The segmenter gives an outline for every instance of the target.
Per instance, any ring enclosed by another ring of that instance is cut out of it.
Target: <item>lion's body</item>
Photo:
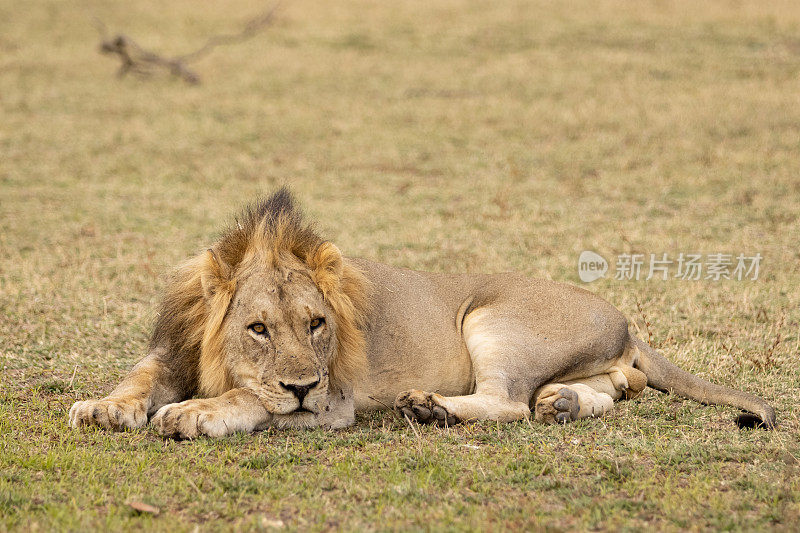
[[[528,402],[540,380],[590,376],[606,370],[625,349],[627,336],[627,323],[623,315],[609,304],[590,292],[568,285],[545,280],[534,280],[515,274],[477,275],[454,275],[419,272],[362,260],[354,260],[355,265],[364,272],[372,287],[372,317],[366,330],[369,364],[367,376],[356,385],[356,408],[380,407],[378,401],[391,405],[399,393],[413,388],[436,392],[443,396],[467,395],[475,391],[475,379],[472,361],[465,340],[470,324],[476,329],[492,315],[499,315],[503,326],[493,333],[506,345],[519,344],[512,349],[494,353],[496,364],[515,376],[510,395],[515,401]],[[530,375],[532,369],[544,365],[543,376]],[[591,355],[585,363],[579,360],[582,353]]]
[[[648,385],[704,402],[734,405],[755,414],[767,428],[774,424],[774,410],[760,398],[712,384],[675,367],[646,344],[629,333],[627,319],[606,301],[587,291],[569,285],[512,274],[437,274],[413,271],[358,259],[347,259],[302,222],[286,190],[248,210],[212,249],[179,267],[165,297],[149,354],[107,399],[75,403],[69,414],[72,426],[95,424],[116,429],[139,427],[153,414],[152,421],[164,435],[187,437],[256,430],[270,425],[344,427],[354,422],[354,411],[394,407],[401,415],[425,423],[451,424],[466,420],[511,421],[529,417],[533,406],[536,420],[552,423],[605,414],[617,399],[635,397]]]

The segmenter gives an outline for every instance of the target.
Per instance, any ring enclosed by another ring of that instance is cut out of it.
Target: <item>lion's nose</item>
[[[297,398],[301,406],[305,397],[309,391],[319,384],[320,380],[318,380],[308,384],[303,385],[290,383],[279,382],[280,386],[289,391],[293,393]]]

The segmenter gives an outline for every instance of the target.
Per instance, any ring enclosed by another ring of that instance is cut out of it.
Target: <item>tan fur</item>
[[[204,293],[205,304],[203,311],[205,315],[202,319],[198,317],[191,322],[198,324],[203,330],[199,368],[199,394],[208,397],[219,396],[234,386],[226,367],[223,351],[223,339],[221,333],[222,324],[229,305],[236,288],[236,282],[228,268],[221,265],[217,257],[212,250],[208,250],[201,261],[200,272],[201,283]]]
[[[625,317],[605,301],[587,291],[567,285],[515,275],[444,275],[406,270],[364,260],[344,258],[336,246],[322,238],[302,220],[288,192],[283,190],[247,209],[211,248],[179,266],[168,286],[154,330],[150,354],[107,398],[76,403],[70,411],[71,426],[95,424],[116,429],[139,427],[150,414],[162,434],[186,439],[204,434],[213,436],[265,427],[343,427],[353,423],[355,410],[393,406],[400,415],[425,423],[448,425],[467,420],[513,421],[529,417],[533,407],[535,419],[551,423],[604,415],[616,400],[637,397],[646,385],[673,391],[702,402],[733,405],[754,413],[757,421],[770,428],[775,424],[774,409],[756,396],[714,385],[679,369],[630,333]]]
[[[343,260],[340,252],[336,246],[329,242],[325,242],[316,249],[307,260],[314,273],[314,281],[323,293],[325,299],[334,311],[337,318],[337,328],[336,333],[339,355],[330,364],[329,368],[331,385],[337,388],[352,384],[363,375],[367,367],[366,342],[363,330],[367,320],[369,283],[363,274],[349,262]]]

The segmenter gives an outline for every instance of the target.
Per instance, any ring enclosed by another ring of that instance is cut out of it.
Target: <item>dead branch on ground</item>
[[[142,47],[134,40],[122,33],[109,37],[106,26],[101,21],[95,21],[101,34],[100,53],[116,55],[121,62],[120,66],[117,72],[118,77],[123,77],[129,73],[148,75],[160,69],[164,69],[172,75],[182,79],[189,84],[200,84],[200,76],[187,65],[207,55],[217,47],[241,42],[251,38],[271,24],[277,10],[280,5],[280,1],[266,12],[248,21],[239,33],[214,36],[208,39],[205,44],[193,52],[179,56],[171,57],[165,57]]]

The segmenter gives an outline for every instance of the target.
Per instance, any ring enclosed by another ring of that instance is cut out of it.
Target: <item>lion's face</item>
[[[328,365],[336,351],[335,317],[312,278],[310,271],[300,266],[273,268],[262,268],[248,273],[237,280],[237,288],[230,305],[223,329],[224,351],[229,371],[235,384],[256,391],[267,409],[276,414],[310,411],[315,413],[325,408],[328,385]]]

